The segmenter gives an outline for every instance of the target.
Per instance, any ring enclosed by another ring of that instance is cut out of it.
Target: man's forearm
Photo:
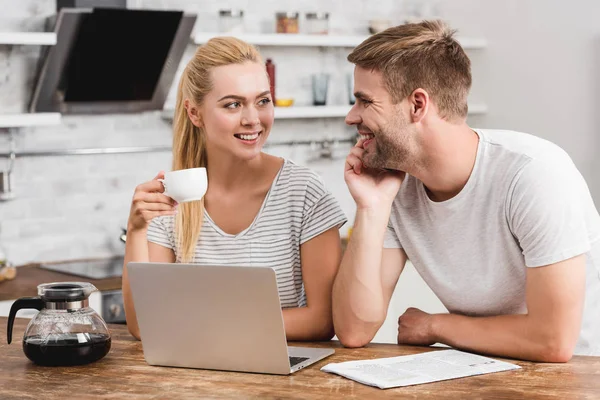
[[[333,289],[333,315],[337,335],[344,344],[352,346],[352,343],[344,343],[344,336],[351,332],[365,337],[367,341],[371,339],[384,320],[387,310],[382,289],[381,264],[383,243],[387,224],[389,217],[389,211],[378,211],[358,210],[356,216],[351,239],[345,252]]]
[[[488,317],[471,317],[453,314],[434,314],[432,324],[433,335],[436,341],[459,349],[497,356],[534,361],[549,362],[566,362],[571,358],[574,346],[572,339],[561,332],[565,331],[559,327],[553,327],[540,321],[533,320],[530,315],[507,315]]]

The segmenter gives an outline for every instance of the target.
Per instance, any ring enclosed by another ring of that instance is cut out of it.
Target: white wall
[[[600,196],[600,162],[597,155],[600,148],[600,1],[588,0],[440,0],[440,14],[464,35],[485,37],[489,43],[488,49],[469,52],[473,63],[474,84],[471,100],[489,104],[489,114],[469,120],[474,127],[521,129],[553,141],[569,152],[587,180],[597,203]],[[109,255],[123,251],[117,239],[120,227],[125,225],[134,185],[153,177],[159,169],[169,169],[170,155],[166,153],[151,154],[25,158],[17,160],[15,175],[18,199],[0,204],[0,243],[14,262]],[[249,30],[272,29],[274,12],[279,10],[330,11],[333,31],[365,32],[367,19],[393,15],[400,22],[403,2],[391,0],[373,2],[364,0],[306,1],[279,0],[231,1],[165,0],[132,0],[129,4],[151,8],[181,8],[199,14],[198,29],[209,31],[216,28],[214,16],[219,8],[235,7],[245,9]],[[125,115],[65,117],[62,126],[20,130],[18,137],[19,150],[56,148],[103,147],[171,144],[170,127],[157,113]],[[292,94],[300,103],[308,101],[310,90],[308,78],[313,71],[343,72],[335,78],[330,96],[331,102],[343,102],[346,95],[342,74],[352,69],[345,61],[346,49],[262,49],[277,62],[278,92]],[[39,48],[0,46],[0,113],[13,113],[27,109]],[[312,153],[308,146],[293,148],[274,147],[268,150],[314,167],[321,174],[351,219],[354,205],[343,182],[342,167],[347,146],[339,149],[336,160],[310,160]],[[0,30],[41,30],[44,16],[54,13],[54,2],[45,0],[1,0]],[[309,121],[277,121],[270,141],[330,137],[344,138],[353,135],[340,119]],[[410,268],[401,279],[387,326],[394,328],[395,318],[410,304],[434,311],[444,309]],[[7,150],[6,135],[0,134],[0,153]],[[393,341],[393,329],[387,329],[383,339]],[[195,48],[190,45],[187,58]],[[6,167],[0,158],[0,169]]]
[[[572,1],[552,0],[453,0],[444,2],[445,15],[465,32],[471,32],[485,36],[489,41],[489,48],[484,52],[481,64],[485,69],[479,73],[479,81],[490,111],[484,122],[486,127],[515,129],[531,133],[557,143],[569,153],[588,182],[597,205],[600,201],[600,115],[600,18],[600,2],[596,0],[576,0]]]

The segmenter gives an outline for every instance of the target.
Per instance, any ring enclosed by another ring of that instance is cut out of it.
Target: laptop
[[[288,375],[312,364],[334,353],[333,349],[295,347],[288,347],[285,332],[275,272],[269,267],[206,266],[194,264],[129,262],[127,266],[130,285],[138,321],[145,360],[149,365]]]

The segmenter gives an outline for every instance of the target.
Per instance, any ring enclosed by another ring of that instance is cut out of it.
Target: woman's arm
[[[176,202],[163,194],[164,188],[158,179],[165,177],[161,171],[153,180],[140,185],[135,190],[131,206],[127,229],[127,236],[123,270],[122,279],[122,287],[124,308],[129,332],[139,340],[140,335],[128,278],[127,267],[128,262],[175,262],[175,257],[172,250],[147,241],[147,231],[150,221],[157,216],[166,215],[174,215]]]
[[[126,265],[131,261],[140,262],[154,262],[175,263],[175,257],[174,252],[170,249],[154,243],[147,241],[146,232],[142,232],[128,233],[127,238],[125,256],[125,266],[123,270],[122,281],[122,288],[124,308],[128,330],[136,339],[140,340],[140,333],[133,301],[129,283]]]
[[[338,228],[334,227],[302,244],[300,249],[302,272],[307,303],[307,307],[283,309],[283,315],[287,339],[293,341],[330,340],[334,335],[332,316],[332,287],[342,256],[340,237]]]

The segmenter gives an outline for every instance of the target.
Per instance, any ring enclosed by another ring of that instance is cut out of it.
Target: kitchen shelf
[[[347,106],[302,106],[280,107],[275,107],[275,119],[315,118],[345,117],[352,106]]]
[[[55,45],[57,42],[57,37],[56,33],[52,32],[0,32],[0,45]]]
[[[291,119],[314,118],[344,118],[350,110],[351,106],[340,105],[342,106],[303,106],[281,107],[275,107],[275,119]],[[469,115],[485,114],[487,111],[487,106],[483,104],[469,104]],[[171,120],[173,119],[174,110],[170,109],[165,109],[162,114],[162,119]]]
[[[43,126],[60,124],[61,120],[61,113],[30,113],[28,114],[0,114],[0,128],[15,128],[20,127]]]
[[[196,44],[201,44],[205,43],[210,39],[216,36],[225,36],[232,35],[247,42],[255,45],[272,46],[303,46],[307,47],[311,46],[334,47],[355,47],[366,39],[369,35],[320,35],[298,34],[237,34],[198,32],[193,39]],[[487,47],[487,40],[480,38],[456,37],[464,49],[481,49]]]

